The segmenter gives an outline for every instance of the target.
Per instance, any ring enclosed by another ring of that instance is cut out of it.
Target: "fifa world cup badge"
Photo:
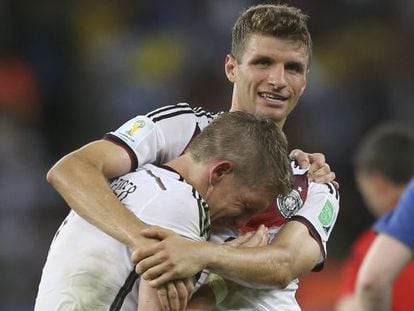
[[[299,191],[295,189],[293,189],[289,194],[285,195],[279,195],[276,199],[277,206],[281,214],[286,218],[290,218],[296,214],[303,205],[303,201],[301,198]]]

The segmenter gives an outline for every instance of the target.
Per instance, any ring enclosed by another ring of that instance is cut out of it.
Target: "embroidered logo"
[[[141,120],[138,120],[134,122],[129,130],[126,131],[126,133],[130,136],[134,136],[137,131],[138,131],[145,126],[145,122]]]
[[[303,205],[303,201],[301,198],[299,191],[295,189],[293,189],[289,194],[284,196],[279,194],[276,200],[277,206],[282,215],[286,218],[289,218],[295,215]]]
[[[334,220],[334,208],[332,204],[328,199],[318,216],[318,219],[326,233],[330,233],[329,232],[332,226],[332,224]]]

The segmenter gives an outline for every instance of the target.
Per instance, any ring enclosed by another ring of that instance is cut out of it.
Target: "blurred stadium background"
[[[48,168],[63,155],[94,139],[98,139],[131,117],[168,104],[186,102],[212,110],[228,110],[232,86],[226,81],[223,69],[224,57],[230,48],[230,29],[238,13],[243,9],[260,1],[236,0],[178,0],[174,1],[90,0],[58,1],[0,0],[0,7],[0,310],[15,311],[33,310],[33,303],[41,271],[51,239],[68,209],[47,183],[45,177]],[[354,182],[351,162],[354,149],[363,134],[373,126],[385,120],[396,120],[412,124],[414,113],[414,2],[407,0],[315,0],[286,1],[301,8],[311,16],[310,27],[314,42],[314,53],[307,91],[287,123],[286,130],[292,148],[298,147],[310,152],[324,152],[341,185],[342,203],[341,213],[328,247],[329,257],[325,271],[304,277],[298,298],[305,311],[332,311],[341,262],[347,254],[351,241],[374,220],[366,210]]]

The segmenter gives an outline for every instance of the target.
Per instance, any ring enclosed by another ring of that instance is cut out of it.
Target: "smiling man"
[[[303,33],[302,43],[293,40],[296,38],[277,38],[273,35],[261,33],[253,28],[254,24],[248,25],[243,19],[239,19],[234,28],[232,53],[226,57],[225,69],[227,77],[234,84],[231,110],[242,110],[273,119],[282,128],[288,116],[295,107],[306,86],[307,72],[310,54],[310,38]]]
[[[143,116],[138,116],[128,121],[118,129],[106,135],[105,139],[93,142],[62,158],[48,173],[48,180],[75,211],[89,222],[123,243],[138,254],[155,242],[143,237],[141,233],[147,226],[124,207],[108,187],[107,180],[130,172],[148,163],[164,163],[181,155],[194,137],[219,115],[199,108],[193,108],[184,103],[160,108]],[[285,5],[259,5],[249,8],[240,15],[233,28],[232,51],[226,58],[225,71],[228,78],[234,85],[230,111],[244,111],[273,120],[278,127],[283,127],[289,114],[295,107],[306,86],[309,63],[311,55],[311,40],[307,25],[307,17],[299,9]],[[298,165],[292,164],[296,175],[295,206],[288,206],[283,198],[276,200],[263,212],[251,219],[244,230],[256,230],[260,224],[265,224],[274,238],[269,245],[243,257],[244,261],[238,260],[237,272],[242,272],[251,281],[273,285],[273,291],[269,291],[258,297],[254,303],[259,304],[261,297],[273,296],[265,303],[289,310],[298,310],[295,294],[297,286],[296,278],[322,265],[326,254],[326,245],[338,215],[339,196],[334,186],[330,183],[335,177],[321,154],[310,154],[309,158],[311,165],[309,171],[300,169]],[[181,297],[181,303],[172,305],[171,310],[182,309],[187,297],[185,287],[179,281],[172,285],[168,283],[168,291],[174,293],[171,297]],[[319,221],[320,215],[325,213],[329,209],[329,221]],[[138,121],[143,126],[133,132]],[[140,255],[132,258],[136,263]],[[230,270],[236,266],[229,265]]]

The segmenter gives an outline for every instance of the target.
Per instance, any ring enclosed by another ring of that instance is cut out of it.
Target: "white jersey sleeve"
[[[327,255],[327,242],[329,238],[337,219],[339,211],[339,194],[334,185],[330,183],[326,184],[322,184],[311,182],[309,185],[307,198],[302,207],[291,219],[301,222],[307,226],[310,232],[320,244],[324,259]]]
[[[166,106],[155,110],[145,115],[139,115],[123,124],[120,128],[105,135],[105,139],[115,142],[125,148],[131,157],[132,165],[132,170],[148,163],[154,163],[159,164],[164,163],[177,157],[182,154],[193,138],[219,114],[207,112],[200,108],[191,108],[186,102],[174,105]]]
[[[309,181],[307,169],[301,169],[293,160],[292,167],[295,178],[294,188],[290,194],[283,197],[279,196],[277,200],[277,205],[280,212],[288,219],[302,222],[308,228],[310,233],[320,245],[322,256],[320,264],[315,267],[314,271],[320,270],[323,266],[323,260],[327,255],[327,242],[329,238],[337,219],[339,211],[339,193],[332,183],[328,183],[322,184]]]

